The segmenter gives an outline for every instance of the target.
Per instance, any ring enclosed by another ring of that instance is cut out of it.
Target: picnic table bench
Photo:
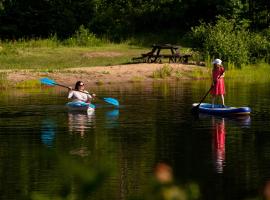
[[[136,61],[150,63],[162,63],[162,59],[164,58],[168,58],[169,60],[169,62],[176,63],[180,62],[181,63],[188,63],[188,59],[193,55],[189,54],[184,54],[180,53],[179,48],[180,50],[180,46],[173,45],[169,44],[159,45],[161,44],[154,44],[153,46],[152,44],[152,49],[150,52],[141,54],[141,56],[139,57],[132,58],[133,61]],[[169,50],[169,53],[165,54],[162,54],[161,51],[163,50]]]

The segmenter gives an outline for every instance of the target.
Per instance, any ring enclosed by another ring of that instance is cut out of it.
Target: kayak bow
[[[76,111],[87,111],[87,113],[93,113],[95,110],[95,105],[91,104],[92,103],[87,103],[80,101],[76,101],[74,102],[69,102],[65,105],[67,106],[69,110]]]

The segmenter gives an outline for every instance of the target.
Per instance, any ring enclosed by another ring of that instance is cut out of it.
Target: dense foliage
[[[11,40],[41,38],[49,38],[66,45],[73,46],[97,46],[105,42],[112,41],[117,42],[129,40],[131,44],[141,44],[148,45],[154,43],[181,43],[187,41],[184,34],[192,30],[192,40],[187,45],[199,48],[203,53],[205,58],[219,57],[226,61],[239,66],[243,64],[261,61],[270,62],[270,5],[269,0],[150,0],[146,1],[138,0],[85,0],[81,1],[69,0],[0,0],[0,40]]]
[[[249,63],[259,61],[270,62],[270,46],[269,33],[270,29],[261,33],[251,32],[249,30],[249,23],[246,21],[238,22],[234,19],[229,20],[223,17],[219,17],[215,24],[209,24],[203,23],[200,25],[192,28],[192,33],[191,37],[193,42],[194,47],[199,48],[200,52],[204,52],[204,56],[218,57],[223,59],[225,61],[235,64],[239,66]]]
[[[269,13],[270,7],[269,0],[172,0],[150,0],[146,1],[138,0],[85,0],[81,1],[69,0],[0,0],[0,35],[2,39],[7,38],[15,39],[19,38],[46,37],[56,34],[60,38],[66,38],[71,36],[82,25],[97,35],[106,35],[109,39],[119,40],[139,34],[150,33],[148,32],[156,33],[165,32],[169,30],[176,33],[188,31],[192,26],[198,25],[199,21],[210,22],[214,20],[216,15],[220,15],[237,19],[246,19],[251,21],[251,29],[262,30],[268,27],[270,19]]]

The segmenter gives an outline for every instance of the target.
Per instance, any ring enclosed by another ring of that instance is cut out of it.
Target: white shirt
[[[75,90],[71,90],[68,95],[69,100],[70,99],[73,99],[73,102],[79,101],[88,102],[92,99],[92,96],[90,94],[86,94]],[[86,91],[82,91],[87,93],[89,92]]]

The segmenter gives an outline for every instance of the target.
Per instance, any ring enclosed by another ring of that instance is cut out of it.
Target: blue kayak
[[[65,105],[70,109],[68,110],[81,111],[94,112],[95,108],[95,105],[94,105],[90,103],[86,103],[81,101],[77,101],[75,102],[69,102]]]
[[[198,109],[198,110],[200,113],[204,113],[216,115],[248,115],[251,113],[251,109],[248,107],[231,107],[227,106],[223,107],[222,105],[215,104],[213,108],[212,105],[213,104],[205,103],[201,103]],[[193,108],[197,106],[199,104],[197,103],[192,104]]]

